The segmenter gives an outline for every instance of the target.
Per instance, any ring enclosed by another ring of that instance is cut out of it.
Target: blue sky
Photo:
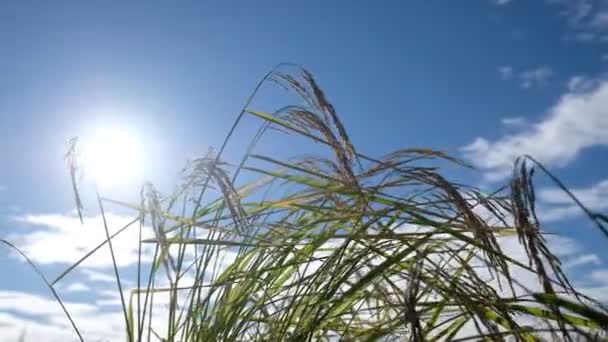
[[[491,189],[505,180],[515,154],[530,153],[545,163],[594,210],[608,211],[608,157],[608,79],[608,2],[587,0],[481,1],[384,1],[380,3],[363,1],[215,1],[138,3],[112,2],[5,2],[0,5],[0,157],[0,236],[16,240],[50,276],[83,252],[65,245],[62,239],[80,240],[84,249],[95,241],[95,234],[83,233],[74,215],[68,174],[62,159],[67,140],[101,125],[123,125],[134,130],[141,139],[146,178],[169,190],[186,158],[206,153],[208,146],[218,146],[256,82],[277,62],[298,62],[313,72],[340,114],[355,144],[365,153],[379,155],[401,147],[431,147],[466,159],[478,168],[477,172],[453,174],[469,183]],[[569,271],[581,286],[598,295],[608,289],[608,254],[601,236],[543,177],[538,179],[541,216],[551,230],[564,236],[556,246],[571,265]],[[0,253],[0,267],[13,276],[0,278],[0,326],[7,323],[59,334],[57,310],[35,276],[5,248]],[[112,284],[100,279],[109,273],[108,263],[90,264],[63,285],[62,292],[94,334],[95,300],[108,300],[102,314],[113,315],[118,307],[106,298]],[[227,152],[228,159],[237,157],[255,121],[248,121]],[[267,88],[253,106],[269,110],[283,93]],[[269,153],[291,156],[304,152],[298,145],[264,144]],[[107,190],[109,195],[127,199],[138,190],[136,184]],[[15,309],[15,303],[27,301],[48,309],[26,313]],[[99,225],[95,210],[91,209],[88,225]],[[124,222],[126,213],[115,211],[115,222]]]

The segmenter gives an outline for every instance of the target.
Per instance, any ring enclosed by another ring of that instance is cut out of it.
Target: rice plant
[[[529,157],[517,160],[511,182],[491,194],[450,180],[444,175],[444,165],[466,169],[469,165],[438,150],[408,147],[377,157],[365,155],[352,143],[337,113],[311,73],[295,66],[279,65],[262,79],[218,150],[187,164],[176,193],[162,196],[151,183],[143,186],[140,203],[124,203],[97,195],[100,213],[110,203],[135,210],[134,221],[112,234],[106,225],[107,239],[51,282],[44,280],[51,288],[99,248],[112,248],[112,240],[126,229],[140,229],[139,249],[153,246],[153,262],[138,261],[137,288],[125,289],[114,260],[117,290],[121,294],[125,323],[125,335],[128,341],[339,341],[523,340],[604,340],[608,326],[608,312],[601,304],[579,293],[570,283],[547,242],[535,213],[533,178],[535,161]],[[304,138],[326,150],[327,154],[284,160],[256,153],[256,143],[272,129],[282,131],[282,139]],[[235,130],[245,115],[260,119],[260,128],[238,162],[229,164],[221,157]],[[261,84],[272,83],[298,95],[299,103],[269,112],[249,108]],[[83,207],[77,184],[77,163],[72,146],[67,156],[78,210]],[[524,259],[511,255],[505,246],[508,242],[526,251]],[[604,233],[607,217],[586,211]],[[520,274],[532,274],[533,284],[521,282]],[[82,339],[76,321],[72,322],[78,338]],[[146,226],[154,233],[146,238]]]

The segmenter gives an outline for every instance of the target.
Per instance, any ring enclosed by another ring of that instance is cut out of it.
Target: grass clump
[[[100,211],[110,202],[138,210],[137,218],[101,243],[99,249],[125,229],[140,229],[139,248],[151,243],[155,254],[149,268],[140,260],[138,264],[137,287],[122,301],[128,341],[232,341],[249,340],[270,341],[479,340],[602,339],[608,328],[608,311],[572,287],[547,243],[535,213],[530,158],[519,159],[510,184],[491,194],[446,179],[440,166],[448,164],[466,168],[466,164],[439,151],[417,148],[401,149],[377,158],[357,152],[335,110],[310,72],[298,68],[291,74],[283,64],[265,76],[243,109],[220,149],[190,163],[184,171],[183,183],[173,195],[162,197],[151,183],[143,186],[140,204],[127,204],[99,197]],[[328,149],[327,155],[285,160],[255,153],[257,143],[272,128],[303,137]],[[222,160],[222,153],[242,118],[246,116],[258,117],[262,123],[241,161],[232,167]],[[296,94],[302,102],[270,113],[249,108],[252,99],[262,83],[272,82]],[[517,258],[503,247],[510,240],[525,250],[526,259]],[[83,208],[76,184],[74,157],[68,154],[78,209]],[[517,274],[534,274],[535,284],[522,283]],[[143,237],[144,225],[152,228],[153,237]],[[602,216],[587,212],[603,228]],[[54,281],[50,287],[78,265],[79,261]],[[116,268],[117,285],[122,294],[123,288]]]

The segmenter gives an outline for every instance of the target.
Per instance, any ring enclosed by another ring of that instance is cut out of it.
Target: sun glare
[[[105,127],[96,130],[95,132],[83,140],[83,149],[85,174],[93,177],[95,181],[99,186],[108,187],[123,186],[133,182],[141,175],[141,157],[142,149],[140,143],[135,135],[122,127]]]

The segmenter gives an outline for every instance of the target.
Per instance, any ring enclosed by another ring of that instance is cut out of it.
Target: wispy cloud
[[[547,84],[550,79],[554,76],[554,71],[547,66],[541,66],[532,69],[517,71],[513,66],[500,66],[497,70],[502,80],[514,80],[518,81],[521,87],[526,89],[536,87],[541,87]]]
[[[529,154],[549,166],[564,166],[576,158],[583,150],[596,146],[608,146],[608,81],[602,79],[593,87],[588,89],[579,87],[571,88],[548,112],[544,118],[515,132],[508,133],[494,140],[478,137],[471,143],[463,148],[464,155],[475,165],[487,171],[486,176],[488,180],[500,180],[509,175],[514,161],[518,156]]]
[[[18,291],[0,291],[0,342],[9,342],[17,341],[19,336],[25,332],[26,341],[47,341],[51,342],[76,341],[77,337],[59,304],[49,296],[34,294]],[[122,311],[118,292],[106,290],[88,292],[89,302],[63,301],[85,341],[124,341],[126,337],[124,317]],[[152,313],[152,328],[161,336],[166,336],[166,322],[170,298],[170,293],[155,293],[154,298],[154,309]],[[178,296],[181,304],[185,299]],[[128,297],[129,291],[125,290],[124,294]]]
[[[115,276],[111,274],[97,271],[89,269],[82,269],[81,271],[86,277],[88,281],[93,282],[111,283],[115,283],[116,281]]]
[[[569,90],[574,93],[583,93],[588,92],[592,90],[599,85],[600,79],[598,78],[590,78],[582,75],[578,75],[570,78],[567,84]]]
[[[528,70],[524,71],[520,74],[521,82],[521,86],[525,88],[530,88],[536,86],[541,86],[545,85],[550,78],[555,74],[552,69],[546,66],[542,66],[535,69]]]
[[[563,270],[568,275],[573,286],[584,294],[603,300],[607,299],[607,295],[600,292],[599,289],[608,288],[608,270],[602,264],[601,258],[596,254],[587,251],[575,240],[568,237],[553,235],[545,236],[549,248],[564,264]],[[527,291],[542,291],[542,286],[536,275],[528,270],[512,264],[511,270],[512,278],[516,280],[518,284],[515,289],[517,294],[530,293]],[[499,239],[500,246],[502,251],[513,259],[525,265],[529,261],[525,249],[517,237],[504,237]],[[499,286],[497,280],[488,273],[488,283],[495,286],[496,290],[503,295],[511,295],[510,290]],[[573,277],[573,271],[584,269],[585,271],[581,276]]]
[[[18,291],[0,291],[0,342],[9,342],[17,341],[19,336],[25,333],[26,341],[47,341],[51,342],[70,341],[76,341],[77,337],[59,304],[49,296],[45,296]],[[85,341],[124,341],[126,338],[124,318],[120,305],[101,305],[94,300],[96,299],[109,301],[118,298],[118,293],[112,292],[112,299],[100,299],[105,297],[98,292],[89,292],[91,303],[63,301]],[[169,294],[159,293],[154,298],[155,305],[153,315],[153,329],[163,336],[166,331],[166,320],[168,313]]]
[[[582,255],[574,257],[569,260],[565,263],[564,264],[564,268],[567,269],[571,269],[585,265],[599,265],[601,264],[601,260],[597,255],[593,254],[584,254],[586,255]]]
[[[605,41],[608,37],[608,2],[604,1],[586,0],[546,0],[547,3],[554,8],[557,8],[559,15],[564,18],[571,31],[568,38],[583,42],[598,42]]]
[[[576,216],[582,214],[582,210],[576,205],[572,201],[569,196],[560,189],[556,187],[541,188],[537,192],[538,198],[542,206],[539,211],[540,217],[546,221],[556,221]],[[595,211],[608,210],[608,178],[597,183],[585,188],[574,188],[569,190],[588,208]]]
[[[574,188],[569,190],[574,194],[588,207],[598,209],[604,206],[608,207],[608,178],[586,188]],[[563,205],[564,204],[569,204],[572,202],[568,195],[558,188],[542,188],[537,193],[540,200],[546,203]]]
[[[90,287],[85,284],[81,282],[74,282],[76,283],[72,283],[65,288],[66,291],[71,292],[84,292],[92,290],[90,288]]]
[[[604,302],[608,301],[608,269],[598,269],[591,271],[590,275],[587,280],[586,278],[582,286],[583,291],[584,289],[584,293],[597,299]]]
[[[529,124],[528,123],[526,119],[522,117],[509,117],[501,119],[502,124],[508,127],[519,128],[524,127]]]
[[[509,80],[513,78],[514,76],[514,71],[513,67],[509,66],[501,66],[497,69],[500,75],[501,79],[505,80]]]
[[[15,291],[0,291],[0,310],[11,310],[18,311],[24,314],[31,315],[36,315],[63,314],[58,304],[53,300],[36,295]],[[70,306],[70,311],[75,314],[88,314],[97,310],[91,305],[82,303],[65,303]]]
[[[58,214],[31,214],[14,217],[16,221],[24,225],[19,232],[10,234],[8,238],[24,251],[31,259],[40,264],[52,264],[56,263],[71,264],[77,261],[87,253],[106,240],[102,216],[84,217],[84,224],[80,223],[78,217],[72,215]],[[138,225],[134,224],[119,235],[113,241],[118,266],[127,266],[138,261]],[[100,249],[83,262],[83,267],[106,267],[112,264],[107,245]],[[134,219],[130,217],[108,213],[106,216],[109,228],[113,232],[123,227]],[[152,247],[144,246],[141,260],[148,261],[152,259]],[[145,234],[152,237],[152,233],[149,228],[145,228]]]

